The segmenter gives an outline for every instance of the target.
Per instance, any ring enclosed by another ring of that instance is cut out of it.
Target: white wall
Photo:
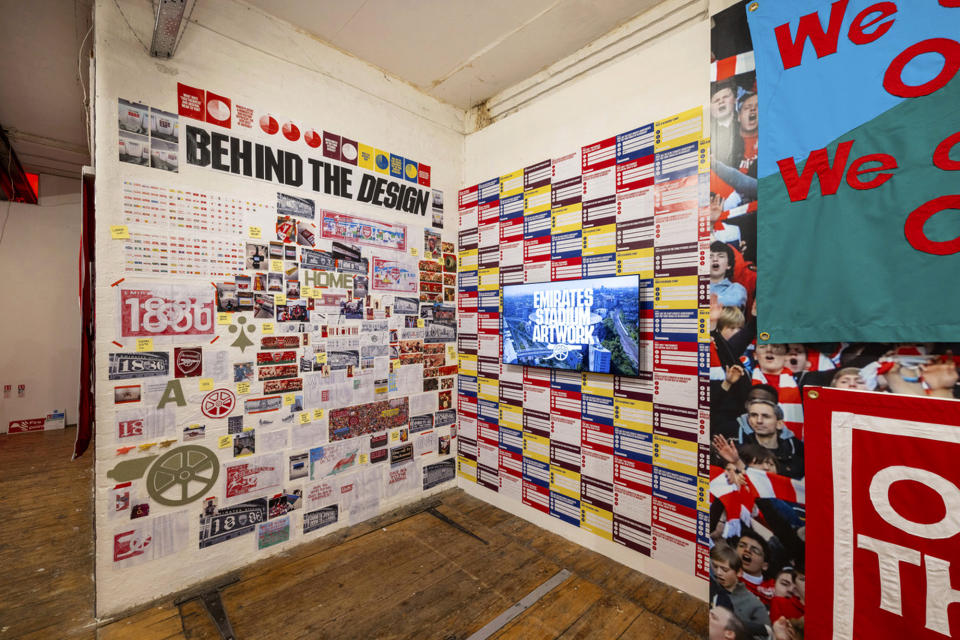
[[[107,381],[107,354],[115,350],[117,300],[110,284],[125,276],[119,245],[110,239],[109,226],[121,223],[121,192],[124,179],[216,192],[275,203],[277,185],[185,165],[182,141],[180,175],[119,163],[117,156],[117,98],[124,98],[176,113],[177,82],[206,89],[244,104],[290,118],[304,126],[340,133],[432,165],[432,187],[445,192],[447,212],[443,240],[456,241],[456,192],[462,180],[463,113],[427,97],[359,61],[330,48],[299,31],[244,4],[225,0],[198,2],[174,58],[161,61],[147,56],[144,43],[149,44],[153,21],[149,0],[99,0],[96,5],[96,42],[97,300],[97,436],[96,447],[97,571],[97,614],[105,617],[206,580],[303,541],[300,537],[258,553],[252,535],[200,551],[197,547],[199,500],[186,507],[191,527],[187,544],[170,556],[131,568],[113,567],[113,533],[124,524],[105,518],[113,482],[105,474],[119,462],[113,399],[114,381]],[[302,190],[299,195],[316,198],[316,206],[407,225],[422,247],[421,221],[411,222],[409,215]],[[209,427],[204,446],[216,448],[215,436]],[[177,509],[151,506],[151,517]],[[223,473],[213,494],[223,496]],[[229,459],[229,449],[218,452],[224,462]],[[221,339],[230,336],[222,326],[217,328]],[[188,121],[181,118],[181,136]],[[265,241],[273,228],[264,227]]]
[[[529,105],[483,129],[466,137],[464,185],[473,185],[539,161],[579,151],[580,147],[700,105],[704,108],[704,133],[709,133],[709,20],[703,18],[632,52],[549,93]],[[567,538],[703,599],[707,598],[707,584],[701,579],[564,523],[513,500],[461,479],[458,485],[475,496]]]
[[[548,158],[554,158],[578,151],[580,147],[702,104],[704,108],[704,131],[709,133],[709,21],[705,19],[639,49],[550,93],[526,107],[466,137],[464,161],[464,185],[472,185]]]
[[[0,298],[4,301],[3,330],[0,336],[0,387],[12,385],[9,397],[0,396],[0,433],[6,433],[10,421],[31,418],[43,418],[54,409],[66,409],[67,424],[76,424],[79,393],[80,317],[78,298],[78,260],[81,216],[80,181],[41,175],[39,205],[0,202],[0,226],[5,225],[0,244]],[[26,384],[25,398],[18,398],[17,386]]]

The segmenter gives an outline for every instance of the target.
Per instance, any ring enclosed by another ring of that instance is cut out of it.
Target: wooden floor
[[[563,569],[571,575],[492,637],[499,639],[563,639],[688,640],[707,636],[707,606],[699,601],[454,489],[430,500],[306,544],[230,575],[231,584],[221,589],[222,600],[237,639],[401,639],[464,640]],[[77,545],[76,540],[90,540],[90,461],[68,463],[72,429],[63,434],[0,435],[0,500],[7,515],[0,523],[0,639],[50,637],[148,640],[220,637],[210,616],[198,598],[175,605],[173,599],[98,628],[92,617],[92,543]],[[434,511],[469,530],[473,537],[422,508],[438,503]],[[34,478],[25,477],[34,464]],[[30,462],[42,456],[44,464]]]
[[[0,638],[95,638],[93,564],[92,453],[70,462],[77,429],[70,428],[65,430],[0,436]]]

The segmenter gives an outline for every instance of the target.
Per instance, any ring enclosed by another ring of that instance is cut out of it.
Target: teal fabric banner
[[[960,335],[960,296],[954,294],[960,267],[960,79],[960,1],[932,0],[899,3],[840,0],[831,4],[814,0],[761,0],[748,4],[748,18],[755,51],[759,105],[758,201],[757,278],[758,328],[761,341],[780,343],[844,341],[956,341]]]

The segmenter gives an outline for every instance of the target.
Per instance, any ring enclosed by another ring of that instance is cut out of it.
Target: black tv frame
[[[638,322],[637,328],[639,334],[641,310],[640,305],[640,274],[626,274],[621,276],[611,276],[607,275],[567,280],[553,280],[541,283],[526,283],[506,284],[501,287],[501,298],[505,299],[507,289],[519,287],[535,287],[539,284],[543,285],[547,284],[570,283],[571,288],[575,288],[574,283],[611,278],[636,278]],[[504,363],[503,356],[502,336],[499,357],[500,363],[512,366],[523,366],[554,371],[563,371],[577,373],[590,373],[598,375],[608,375],[636,379],[641,378],[640,361],[640,345],[638,339],[638,363],[636,375],[625,375],[617,373],[593,372],[587,369],[577,370],[539,365]],[[503,311],[501,311],[501,324],[503,321]],[[503,302],[501,300],[501,309]]]

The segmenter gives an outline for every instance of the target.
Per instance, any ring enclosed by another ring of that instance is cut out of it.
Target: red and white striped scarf
[[[723,367],[716,348],[715,343],[712,339],[710,345],[710,381],[723,381],[726,377],[726,373]]]
[[[800,391],[790,370],[784,367],[778,376],[766,376],[758,366],[752,372],[752,385],[769,384],[778,390],[779,398],[779,404],[783,411],[785,424],[799,440],[803,440],[803,412]]]
[[[808,370],[813,371],[826,371],[835,369],[836,365],[832,359],[819,351],[811,349],[807,351]]]
[[[805,504],[805,490],[804,481],[792,479],[782,475],[752,468],[747,468],[744,475],[745,485],[739,486],[728,482],[724,469],[716,466],[711,466],[710,494],[723,504],[727,520],[724,536],[739,535],[741,525],[750,526],[756,511],[755,500],[762,498],[770,498],[783,500],[790,503]]]

